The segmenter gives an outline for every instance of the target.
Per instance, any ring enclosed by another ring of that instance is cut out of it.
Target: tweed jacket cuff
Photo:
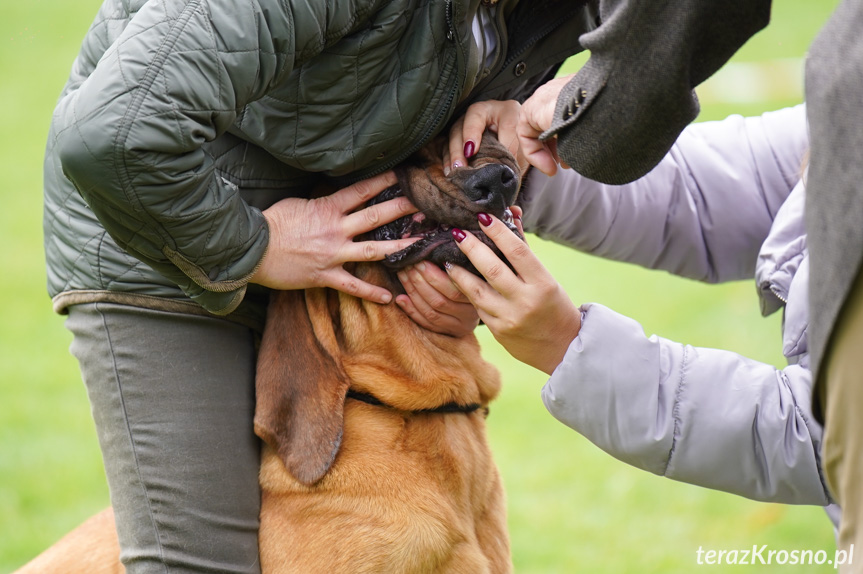
[[[678,2],[655,2],[651,0],[603,0],[600,4],[601,24],[597,29],[581,36],[580,43],[592,53],[587,63],[560,93],[551,127],[539,139],[546,139],[557,135],[560,157],[583,176],[608,184],[623,184],[643,176],[663,158],[684,127],[697,117],[699,106],[693,88],[720,68],[746,40],[769,22],[770,0],[732,0],[720,3],[686,0]]]

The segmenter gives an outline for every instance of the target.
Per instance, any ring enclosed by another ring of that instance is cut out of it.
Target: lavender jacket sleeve
[[[751,118],[732,116],[723,121],[694,124],[686,129],[666,157],[646,176],[629,184],[618,186],[603,184],[588,179],[571,170],[561,170],[551,178],[534,169],[529,176],[522,197],[525,229],[540,236],[601,257],[630,262],[707,282],[752,278],[759,249],[769,231],[774,215],[800,178],[801,159],[809,146],[803,105]]]
[[[542,391],[542,399],[552,415],[622,461],[663,476],[764,501],[824,505],[830,502],[817,459],[822,428],[811,417],[811,373],[797,364],[780,370],[727,351],[686,346],[656,336],[647,337],[638,323],[597,304],[585,305],[582,329]],[[721,281],[752,276],[758,251],[781,204],[799,178],[799,165],[807,144],[804,110],[800,107],[750,119],[737,118],[688,127],[668,156],[645,178],[624,186],[601,185],[568,172],[557,178],[531,177],[526,198],[525,227],[588,252],[707,281]]]
[[[818,459],[821,429],[811,416],[811,372],[796,364],[781,370],[727,351],[687,346],[655,336],[647,337],[637,322],[596,304],[585,305],[582,329],[542,391],[542,400],[551,414],[613,456],[629,464],[672,479],[729,492],[757,500],[798,504],[826,505],[830,502]]]

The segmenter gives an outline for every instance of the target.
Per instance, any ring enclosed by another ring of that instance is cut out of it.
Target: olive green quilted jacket
[[[447,122],[472,100],[524,98],[568,56],[581,50],[577,37],[595,27],[595,5],[576,0],[500,0],[497,23],[501,40],[496,64],[466,94],[468,62],[475,49],[470,26],[480,0],[106,0],[85,39],[53,116],[46,155],[44,228],[49,291],[58,312],[81,302],[109,301],[197,313],[212,313],[257,323],[262,311],[260,294],[248,281],[267,248],[268,232],[261,210],[285,196],[305,196],[323,177],[339,185],[389,169],[446,127]]]

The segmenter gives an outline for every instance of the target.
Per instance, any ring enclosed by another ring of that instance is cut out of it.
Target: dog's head
[[[370,394],[392,407],[406,411],[420,411],[449,403],[485,403],[497,393],[500,382],[496,369],[481,359],[476,339],[447,337],[423,330],[394,305],[377,305],[333,290],[311,289],[304,291],[275,291],[272,296],[258,358],[255,432],[278,452],[290,474],[303,485],[314,485],[328,473],[341,446],[347,388]],[[488,245],[497,250],[479,229],[477,214],[485,211],[513,224],[507,208],[515,202],[522,172],[508,151],[491,136],[486,136],[470,163],[445,177],[441,166],[445,140],[437,140],[396,170],[399,184],[386,191],[377,201],[405,194],[421,211],[379,228],[372,235],[379,240],[418,236],[423,238],[403,251],[390,255],[383,264],[358,264],[350,268],[361,279],[395,288],[398,283],[391,271],[426,259],[440,265],[448,261],[473,269],[451,238],[451,227],[470,230]]]
[[[514,205],[520,187],[522,172],[516,160],[492,134],[486,133],[476,154],[468,160],[468,165],[454,169],[448,176],[443,173],[442,158],[447,139],[439,139],[426,146],[410,160],[395,169],[399,183],[381,193],[372,203],[376,203],[405,194],[420,211],[414,215],[406,216],[375,230],[372,235],[377,241],[413,237],[421,238],[405,250],[388,255],[384,262],[387,267],[397,269],[425,260],[441,265],[450,262],[473,270],[473,266],[456,245],[450,232],[452,228],[469,230],[502,257],[494,243],[480,230],[477,215],[482,212],[496,216],[521,237],[521,233],[513,224],[509,206]]]

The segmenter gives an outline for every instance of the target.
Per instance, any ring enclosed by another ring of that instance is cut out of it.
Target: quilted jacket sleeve
[[[685,346],[656,336],[647,338],[638,323],[597,304],[583,306],[584,325],[542,391],[542,398],[550,413],[617,459],[662,476],[763,501],[802,504],[825,505],[831,502],[820,471],[819,454],[822,428],[811,417],[812,380],[810,371],[794,364],[781,370],[726,351]]]
[[[732,116],[722,121],[690,125],[655,169],[639,180],[619,186],[598,183],[570,170],[561,170],[551,179],[535,169],[529,176],[522,197],[525,229],[543,237],[602,257],[629,262],[708,282],[752,278],[758,252],[770,229],[775,214],[800,178],[802,159],[809,144],[803,105],[751,118]]]
[[[301,59],[323,49],[328,27],[342,28],[356,13],[352,0],[338,1],[342,8],[311,3],[256,0],[237,2],[226,0],[167,0],[146,2],[100,59],[90,75],[61,99],[54,116],[58,152],[63,170],[119,245],[178,284],[191,297],[213,313],[231,312],[244,296],[247,281],[262,257],[269,238],[263,215],[242,201],[237,190],[215,175],[212,160],[200,148],[227,130],[245,105],[261,97]]]

